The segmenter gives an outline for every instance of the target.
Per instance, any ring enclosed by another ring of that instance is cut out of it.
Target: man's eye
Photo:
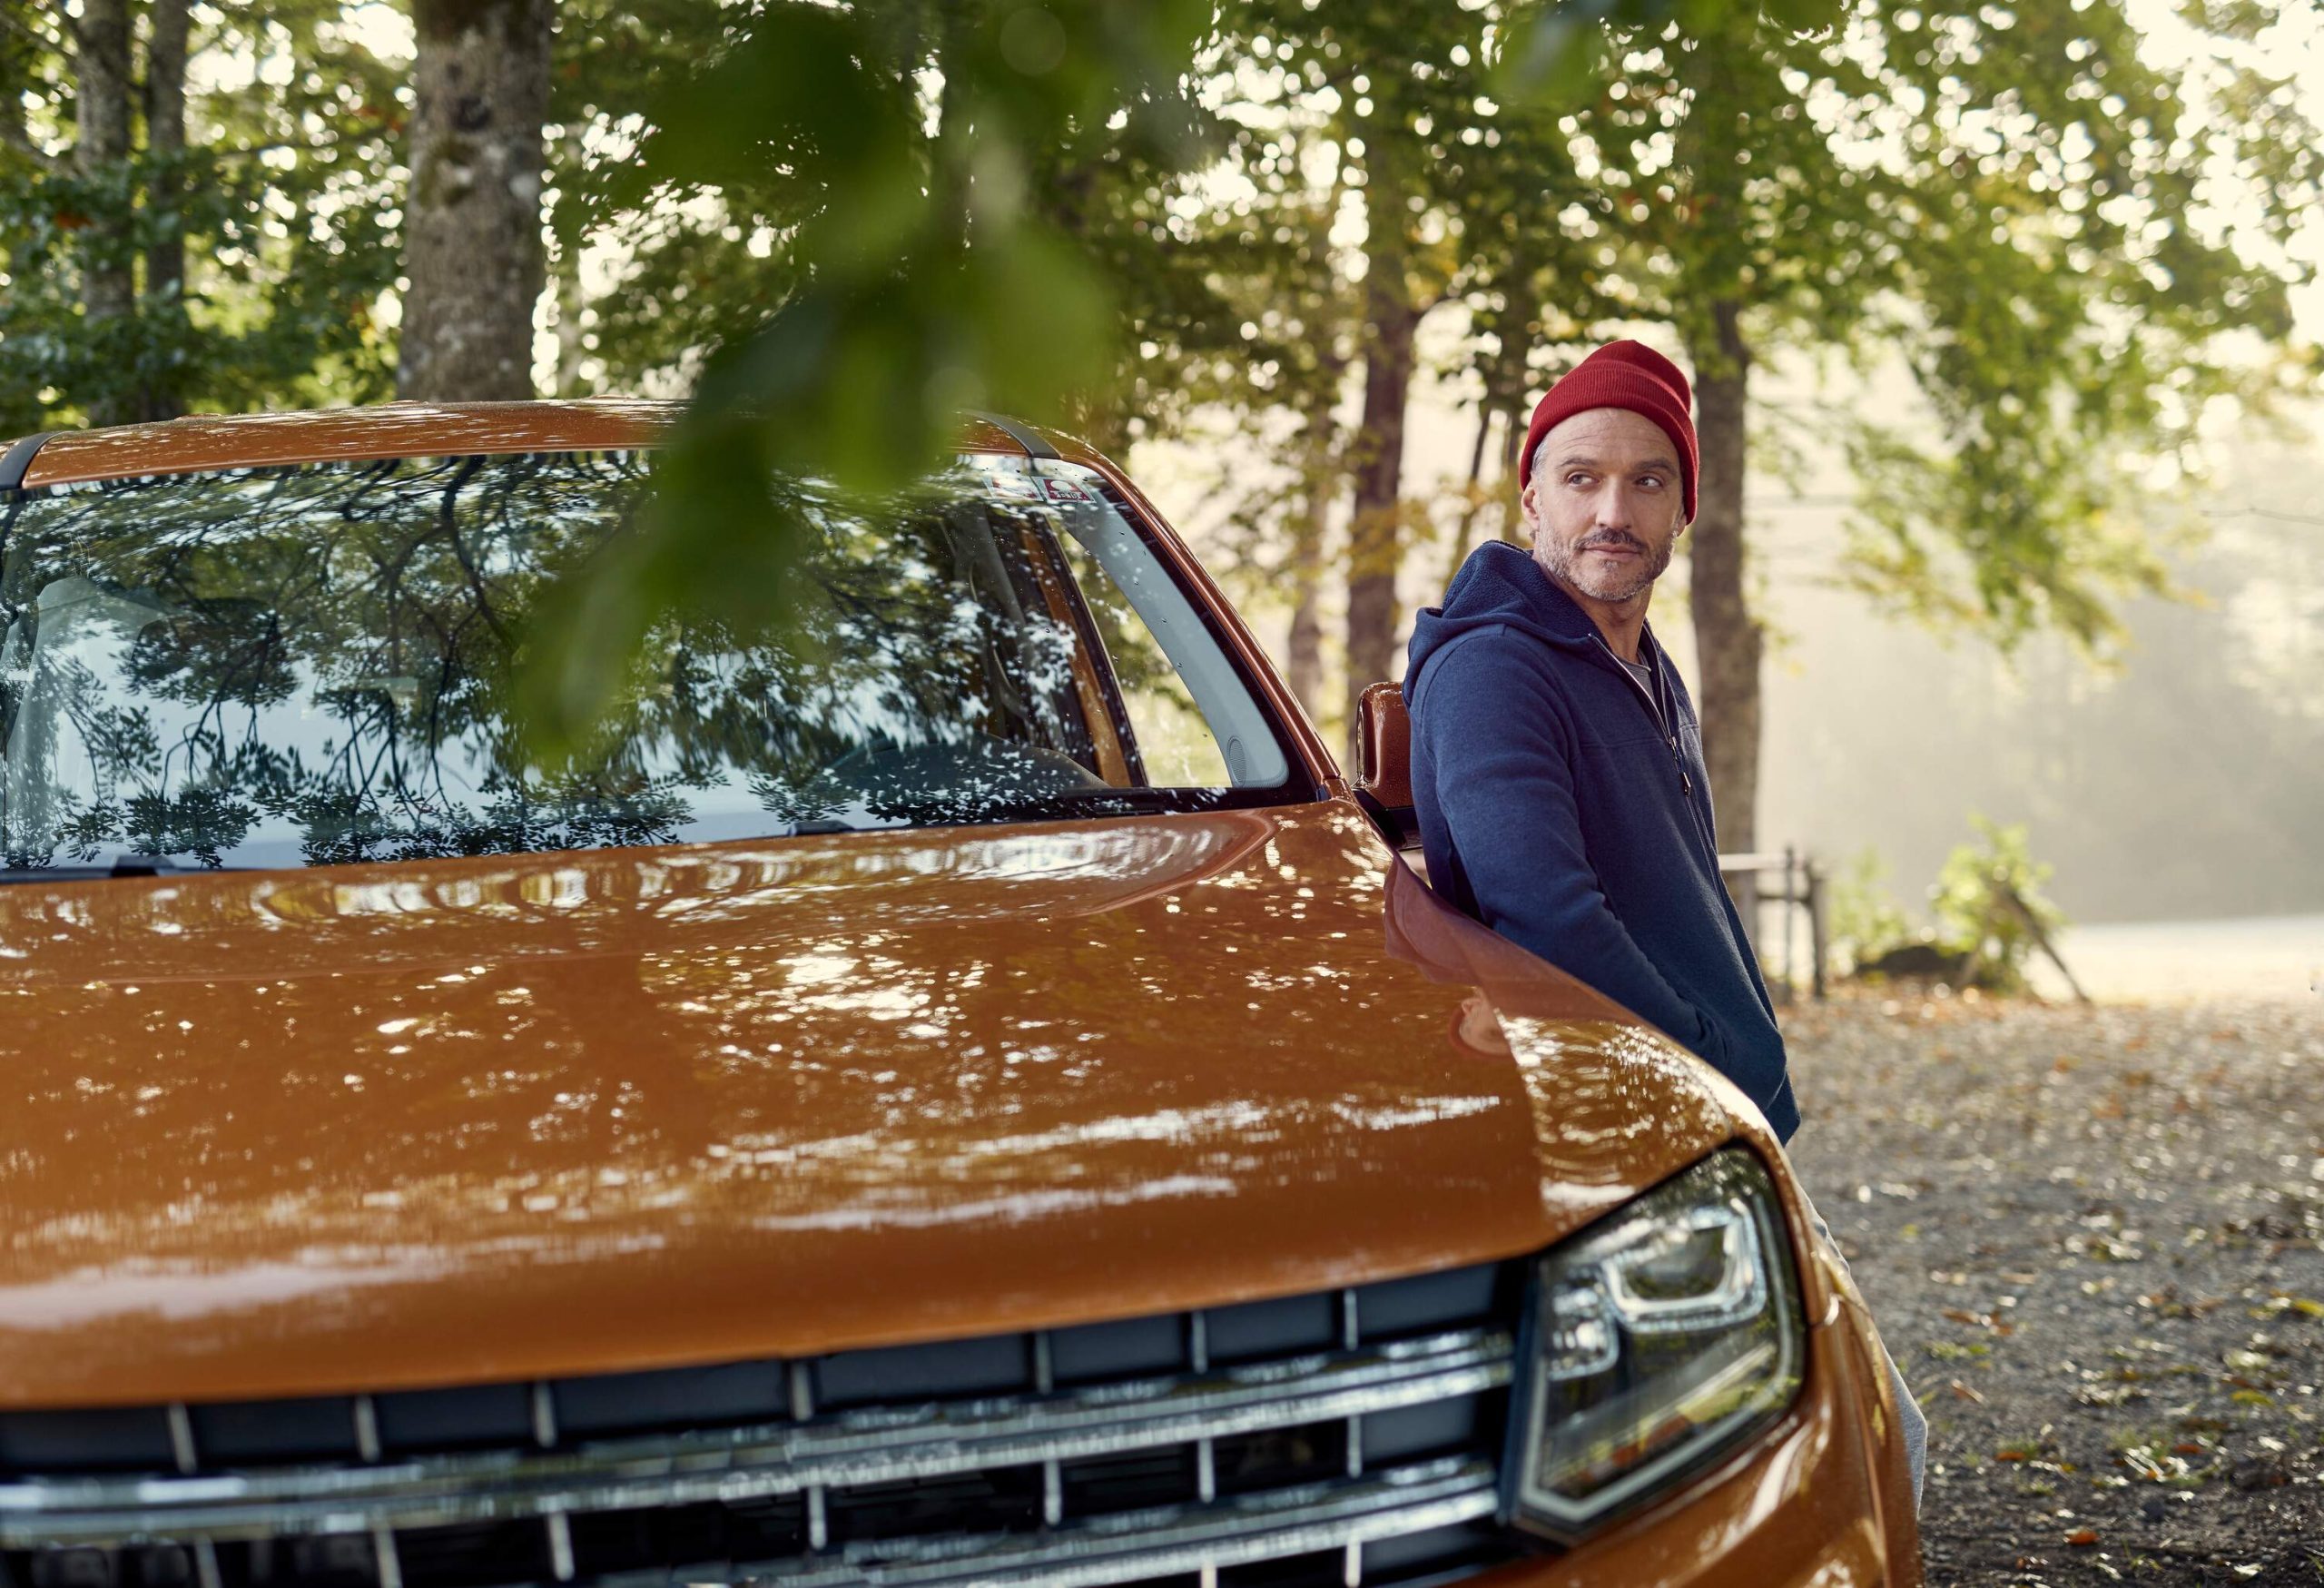
[[[1585,474],[1574,473],[1568,476],[1565,480],[1569,485],[1577,488],[1585,488],[1590,482],[1590,477]]]

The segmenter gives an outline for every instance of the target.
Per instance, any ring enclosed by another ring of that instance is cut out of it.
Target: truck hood
[[[1547,1245],[1738,1131],[1758,1135],[1751,1107],[1713,1073],[1600,999],[1438,903],[1344,801],[1265,811],[0,888],[0,1407],[258,1397],[507,1379],[831,1350],[1226,1303],[1510,1256]]]

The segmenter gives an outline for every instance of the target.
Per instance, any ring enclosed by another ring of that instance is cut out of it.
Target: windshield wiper
[[[0,884],[26,883],[69,882],[200,874],[206,872],[251,870],[259,868],[223,866],[181,866],[166,855],[126,852],[101,863],[0,868]]]

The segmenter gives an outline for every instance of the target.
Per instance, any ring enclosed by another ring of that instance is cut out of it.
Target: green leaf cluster
[[[1866,846],[1833,874],[1827,885],[1827,924],[1832,946],[1850,962],[1860,965],[1912,939],[1912,926],[1886,885],[1886,867],[1877,851]]]
[[[2188,20],[2213,35],[2213,52],[2182,66],[2157,64],[2123,0],[2022,0],[2010,5],[1852,2],[1821,22],[1742,9],[1602,30],[1588,94],[1559,121],[1593,191],[1574,221],[1595,242],[1624,313],[1672,325],[1702,364],[1721,360],[1716,315],[1731,307],[1748,349],[1849,359],[1868,379],[1909,374],[1917,400],[1859,417],[1841,437],[1861,486],[1847,578],[1894,609],[2011,646],[2045,627],[2094,648],[2117,636],[2119,599],[2168,586],[2138,511],[2143,465],[2188,456],[2195,425],[2214,398],[2264,401],[2270,371],[2249,369],[2249,340],[2280,346],[2290,335],[2289,288],[2309,273],[2287,246],[2324,179],[2324,148],[2289,89],[2236,49],[2273,15],[2251,5],[2194,5]]]
[[[1978,841],[1957,845],[1945,862],[1929,895],[1941,946],[1966,960],[1965,983],[1992,985],[2011,992],[2024,989],[2024,968],[2043,937],[2064,924],[2065,916],[2042,892],[2053,869],[2031,858],[2027,828],[2022,824],[1998,824],[1981,815],[1971,815]]]
[[[933,466],[951,441],[960,409],[990,407],[1053,419],[1105,380],[1118,357],[1114,305],[1104,265],[1057,216],[1076,197],[1068,178],[1109,158],[1177,168],[1191,160],[1198,122],[1182,81],[1211,14],[1184,0],[1127,8],[1096,0],[990,0],[844,7],[781,0],[721,14],[724,35],[699,70],[655,72],[631,172],[596,201],[629,208],[701,204],[723,217],[720,233],[781,263],[748,271],[770,282],[774,307],[757,326],[711,349],[696,382],[694,408],[665,453],[662,489],[640,524],[568,597],[576,626],[548,648],[534,704],[553,735],[577,732],[610,690],[615,669],[661,609],[694,606],[741,623],[770,622],[797,531],[768,484],[778,476],[814,477],[846,493],[885,489]]]
[[[106,415],[301,406],[375,399],[391,390],[392,330],[375,322],[375,303],[396,279],[400,187],[395,144],[406,113],[401,64],[379,58],[347,25],[334,0],[289,0],[264,7],[196,6],[192,50],[206,62],[188,97],[186,152],[155,154],[140,137],[130,157],[86,171],[74,157],[74,83],[64,17],[38,8],[10,7],[0,37],[0,430],[12,433]],[[140,264],[153,243],[172,237],[184,242],[184,281],[138,279],[133,313],[92,320],[84,292],[92,268]]]
[[[1876,851],[1866,848],[1831,878],[1827,920],[1833,946],[1859,969],[1876,965],[1893,952],[1920,944],[1927,964],[1947,966],[1946,976],[1959,984],[2010,992],[2025,991],[2025,968],[2044,937],[2065,924],[2065,915],[2043,893],[2054,868],[2032,857],[2027,826],[1997,824],[1974,812],[1969,818],[1978,837],[1957,845],[1947,856],[1927,894],[1935,929],[1915,931],[1886,885],[1886,866]]]

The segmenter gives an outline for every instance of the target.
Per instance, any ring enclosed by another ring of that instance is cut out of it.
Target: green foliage
[[[1841,432],[1861,487],[1847,577],[1857,588],[1924,622],[1971,630],[2006,647],[2045,627],[2094,648],[2114,636],[2120,599],[2166,587],[2137,508],[2143,460],[2181,452],[2211,399],[2261,399],[2267,379],[2239,367],[2230,331],[2280,343],[2290,332],[2288,286],[2308,275],[2286,245],[2319,192],[2324,150],[2287,90],[2233,48],[2265,25],[2256,4],[2195,5],[2188,20],[2214,35],[2218,57],[2169,69],[2151,63],[2124,0],[2045,0],[1899,9],[1856,0],[1819,27],[1736,8],[1660,25],[1618,23],[1595,38],[1593,82],[1561,121],[1593,191],[1576,223],[1609,262],[1608,291],[1628,315],[1671,324],[1703,363],[1721,359],[1713,311],[1733,304],[1748,347],[1848,351],[1867,375],[1893,379],[1900,358],[1925,404],[1906,419],[1868,412]],[[2201,222],[2207,205],[2237,215],[2233,226]]]
[[[83,172],[72,151],[74,81],[63,16],[12,7],[0,59],[0,92],[14,95],[21,123],[0,128],[0,429],[10,433],[104,415],[310,405],[383,397],[390,390],[391,340],[372,320],[372,304],[397,274],[401,67],[375,56],[345,25],[335,0],[290,0],[279,5],[197,8],[193,48],[212,68],[192,79],[184,154],[153,153],[141,137],[129,159]],[[152,246],[172,237],[184,242],[185,281],[138,279],[133,312],[101,321],[84,313],[84,289],[93,266],[137,267]]]
[[[1986,15],[1917,41],[1887,40],[1887,78],[1935,97],[1963,79],[1977,85],[1989,107],[1949,153],[1936,149],[1902,167],[1915,187],[1913,245],[1900,258],[1915,311],[1885,318],[1907,348],[1936,420],[1934,447],[1891,429],[1857,452],[1865,478],[1856,561],[1858,585],[1921,616],[1950,617],[2008,647],[2039,627],[2055,628],[2087,648],[2116,637],[2118,598],[2166,588],[2138,514],[2140,458],[2181,452],[2213,398],[2263,395],[2221,340],[2232,330],[2279,342],[2290,333],[2287,283],[2299,277],[2282,248],[2319,187],[2319,143],[2288,96],[2240,71],[2205,85],[2192,71],[2157,70],[2140,56],[2141,35],[2120,6],[2043,1],[1999,28]],[[2194,224],[2216,173],[2233,172],[2231,204],[2250,211],[2251,223],[2212,238]]]
[[[2042,892],[2053,869],[2030,857],[2027,829],[2022,824],[2000,825],[1974,814],[1971,817],[1979,841],[1957,845],[1944,863],[1930,895],[1942,947],[1966,957],[1965,981],[2022,991],[2025,965],[2043,937],[2063,924],[2066,917]]]
[[[795,273],[770,244],[796,217],[754,212],[745,198],[664,181],[638,159],[639,147],[652,133],[645,115],[658,95],[729,44],[734,35],[722,11],[693,0],[563,0],[554,43],[548,159],[551,184],[546,205],[561,331],[568,349],[557,386],[564,396],[654,389],[692,377],[704,351],[744,337],[774,311],[795,283]],[[608,242],[619,249],[618,278],[608,290],[580,276],[585,250]]]
[[[1887,867],[1876,850],[1868,846],[1859,852],[1830,878],[1827,920],[1832,945],[1851,963],[1860,966],[1912,940],[1912,927],[1886,884]]]
[[[1483,409],[1505,412],[1523,400],[1555,349],[1605,312],[1593,250],[1575,242],[1559,216],[1581,194],[1553,108],[1533,98],[1504,98],[1494,65],[1499,14],[1457,6],[1306,5],[1300,0],[1256,0],[1223,11],[1221,41],[1205,94],[1218,103],[1224,142],[1214,180],[1195,189],[1181,212],[1184,245],[1210,250],[1227,332],[1164,347],[1198,378],[1187,387],[1267,438],[1256,466],[1241,459],[1220,490],[1228,517],[1226,556],[1254,587],[1275,593],[1317,573],[1315,540],[1373,442],[1334,414],[1354,369],[1379,350],[1379,299],[1422,317],[1455,303],[1467,311],[1471,330],[1456,357],[1482,380]],[[1464,529],[1478,514],[1475,501],[1434,498],[1449,510],[1441,524],[1430,521],[1433,481],[1407,483],[1393,517],[1397,544],[1413,545],[1419,528]]]
[[[547,644],[534,698],[549,734],[570,737],[588,721],[660,609],[695,603],[739,622],[767,618],[798,532],[768,483],[780,476],[818,478],[850,494],[887,489],[939,461],[962,408],[995,407],[1054,419],[1115,367],[1113,305],[1104,271],[1051,215],[1044,179],[1114,150],[1168,165],[1191,158],[1196,119],[1181,85],[1209,11],[1187,0],[1142,6],[1001,0],[843,9],[776,0],[733,17],[723,43],[702,69],[661,83],[647,111],[631,179],[659,201],[704,198],[780,242],[788,286],[763,326],[710,352],[692,414],[668,449],[661,489],[640,527],[567,599],[579,624]]]
[[[1955,847],[1927,893],[1936,928],[1915,930],[1886,885],[1886,868],[1876,851],[1866,848],[1831,879],[1827,919],[1833,946],[1861,972],[1899,950],[1919,956],[1909,974],[1940,973],[1959,983],[2009,992],[2024,991],[2026,965],[2044,935],[2065,924],[2065,916],[2042,892],[2053,869],[2031,858],[2027,828],[2022,824],[2000,825],[1973,813],[1977,840]]]
[[[1269,574],[1303,557],[1361,444],[1331,412],[1367,341],[1366,290],[1391,281],[1415,312],[1459,302],[1473,332],[1458,354],[1489,409],[1512,413],[1576,340],[1619,319],[1662,321],[1700,349],[1728,308],[1753,343],[1904,359],[1927,408],[1920,429],[1860,423],[1846,436],[1865,487],[1850,577],[1898,610],[2011,643],[2043,626],[2102,646],[2121,597],[2164,583],[2127,496],[2132,457],[2180,445],[2208,402],[2248,385],[2217,351],[2223,332],[2285,336],[2289,230],[2318,192],[2319,148],[2286,84],[2258,69],[2274,0],[2187,0],[2223,64],[2164,71],[2145,59],[2125,0],[1895,9],[1864,0],[1513,0],[1508,5],[1068,1],[562,0],[548,136],[563,391],[646,384],[696,392],[653,509],[556,599],[576,620],[535,686],[548,721],[577,734],[660,612],[683,604],[753,624],[773,614],[798,534],[766,481],[783,472],[876,491],[938,459],[960,407],[1000,407],[1126,440],[1222,402],[1282,445],[1242,507],[1253,566]],[[404,68],[368,49],[342,0],[196,6],[188,153],[77,170],[70,10],[12,6],[0,49],[0,429],[24,429],[101,412],[313,404],[386,394],[393,338],[370,317],[396,275]],[[187,240],[185,284],[143,280],[132,314],[93,321],[83,300],[92,265],[131,263],[172,235]],[[593,245],[616,277],[608,290],[580,269]]]

